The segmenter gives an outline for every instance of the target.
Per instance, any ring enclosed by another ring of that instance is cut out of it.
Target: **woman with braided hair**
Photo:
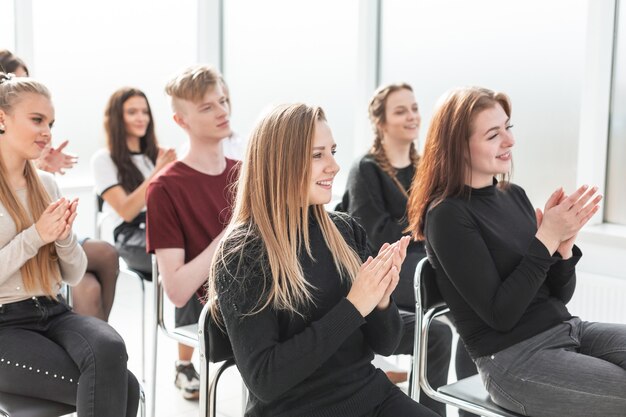
[[[374,134],[374,141],[368,153],[359,160],[351,169],[342,203],[338,208],[356,218],[365,229],[369,239],[370,249],[376,253],[385,242],[399,240],[407,226],[406,208],[411,184],[419,162],[416,146],[421,120],[418,106],[411,85],[404,83],[395,83],[378,87],[370,101],[368,111]],[[400,272],[400,280],[393,294],[394,300],[401,309],[410,311],[410,314],[402,314],[405,333],[395,354],[412,354],[414,338],[414,314],[415,302],[413,288],[414,273],[418,262],[426,256],[423,241],[412,241],[407,250],[407,255]],[[447,325],[435,321],[429,334],[428,359],[428,376],[434,387],[446,384],[450,357],[452,335]],[[475,367],[462,345],[457,348],[456,371],[459,378],[476,374]],[[420,402],[443,416],[447,415],[445,405],[421,394]]]

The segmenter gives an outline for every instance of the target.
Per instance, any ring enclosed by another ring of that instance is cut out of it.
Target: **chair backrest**
[[[211,312],[211,305],[216,300],[209,300],[204,307],[201,314],[199,324],[199,329],[202,329],[202,336],[208,360],[213,363],[222,361],[233,358],[233,353],[232,346],[228,337],[223,328],[224,324],[220,327],[213,318]]]
[[[421,293],[422,308],[425,311],[435,307],[445,305],[445,302],[439,290],[436,277],[436,272],[432,265],[427,258],[423,258],[420,262],[416,271],[419,273]]]

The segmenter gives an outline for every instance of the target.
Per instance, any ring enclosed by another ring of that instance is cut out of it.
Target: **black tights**
[[[83,244],[83,248],[87,256],[88,263],[85,275],[79,284],[72,289],[74,311],[82,315],[93,316],[101,319],[107,322],[113,304],[119,268],[119,261],[117,249],[105,241],[88,239]]]

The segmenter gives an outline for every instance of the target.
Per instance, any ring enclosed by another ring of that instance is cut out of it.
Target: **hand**
[[[551,254],[558,250],[562,243],[564,243],[563,249],[573,246],[573,241],[569,241],[575,237],[578,232],[599,209],[599,203],[602,197],[601,195],[596,195],[597,187],[589,188],[585,185],[580,187],[570,196],[565,196],[562,189],[555,191],[547,201],[543,214],[540,210],[536,210],[536,214],[538,222],[538,228],[536,236],[548,249]]]
[[[68,205],[67,211],[65,215],[66,219],[66,223],[65,228],[57,238],[56,240],[63,240],[67,238],[70,234],[72,229],[73,223],[77,215],[78,198],[73,199]]]
[[[568,259],[572,257],[573,253],[572,254],[573,246],[577,235],[576,233],[573,237],[560,243],[556,251],[560,254],[563,259]],[[562,188],[560,188],[551,196],[546,204],[546,210],[553,207],[562,202],[567,196]],[[537,221],[537,225],[538,229],[541,226],[543,218],[543,213],[540,209],[536,208],[535,211]]]
[[[411,240],[411,236],[404,236],[392,245],[398,245],[398,249],[399,249],[397,254],[394,258],[393,265],[397,267],[398,271],[400,271],[404,260],[406,257],[406,252],[409,244]],[[379,251],[379,255],[392,244],[384,243]]]
[[[350,290],[346,298],[356,307],[363,317],[367,316],[381,301],[388,288],[392,281],[393,277],[389,272],[396,267],[393,264],[393,256],[397,254],[398,249],[393,244],[380,252],[375,258],[369,257],[359,270]]]
[[[50,204],[45,210],[35,224],[36,230],[43,241],[47,244],[57,240],[62,233],[65,232],[67,224],[67,220],[70,216],[69,209],[68,211],[69,203],[65,198],[62,198]]]
[[[167,149],[163,148],[160,148],[158,154],[157,159],[155,165],[155,172],[158,172],[170,163],[175,161],[177,158],[175,150],[172,148]]]
[[[64,153],[63,151],[70,141],[66,140],[56,149],[53,148],[49,145],[45,147],[37,162],[38,168],[51,173],[57,173],[64,175],[66,169],[70,169],[74,166],[78,159],[78,157]]]

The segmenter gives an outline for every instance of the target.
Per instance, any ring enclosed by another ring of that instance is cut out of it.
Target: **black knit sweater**
[[[354,164],[350,171],[344,195],[338,209],[346,212],[355,218],[366,230],[371,250],[375,254],[385,242],[393,243],[409,232],[402,232],[407,228],[408,224],[406,211],[408,198],[388,174],[384,172],[371,154],[367,154]],[[400,272],[400,281],[392,296],[400,308],[413,310],[415,306],[413,285],[414,273],[417,263],[426,255],[423,242],[411,241],[407,251],[407,255]],[[408,193],[415,173],[415,167],[411,165],[396,170],[396,177]]]
[[[492,354],[529,338],[571,317],[565,305],[572,297],[576,285],[575,266],[581,256],[580,250],[574,246],[574,257],[564,261],[557,252],[552,257],[546,248],[535,236],[537,227],[534,209],[522,188],[513,184],[504,188],[497,186],[494,179],[494,185],[479,189],[467,189],[469,197],[449,198],[428,211],[425,224],[426,246],[429,258],[436,270],[439,289],[450,308],[457,328],[471,356],[475,358]]]
[[[354,217],[365,229],[371,245],[371,251],[376,252],[386,242],[392,243],[408,233],[402,232],[408,225],[406,214],[407,204],[407,197],[387,173],[383,171],[371,154],[367,154],[354,164],[350,171],[341,204],[338,208]],[[396,177],[408,193],[415,171],[414,165],[410,165],[396,170]],[[417,250],[423,250],[423,242],[412,242],[411,245]]]
[[[314,304],[305,308],[302,316],[268,307],[258,312],[258,308],[265,301],[270,282],[267,258],[262,242],[258,238],[247,237],[242,251],[226,260],[226,267],[219,268],[217,275],[218,300],[226,328],[233,347],[236,363],[250,392],[246,416],[292,416],[313,417],[360,416],[375,408],[393,387],[385,375],[371,364],[374,352],[386,355],[391,354],[399,342],[402,324],[394,302],[385,311],[375,310],[364,319],[346,297],[350,286],[340,278],[318,224],[312,219],[309,230],[313,260],[304,252],[299,258],[306,278],[313,288]],[[369,254],[365,232],[353,219],[346,215],[330,214],[346,241],[357,251],[364,261]],[[223,242],[226,248],[243,242],[227,241]]]

